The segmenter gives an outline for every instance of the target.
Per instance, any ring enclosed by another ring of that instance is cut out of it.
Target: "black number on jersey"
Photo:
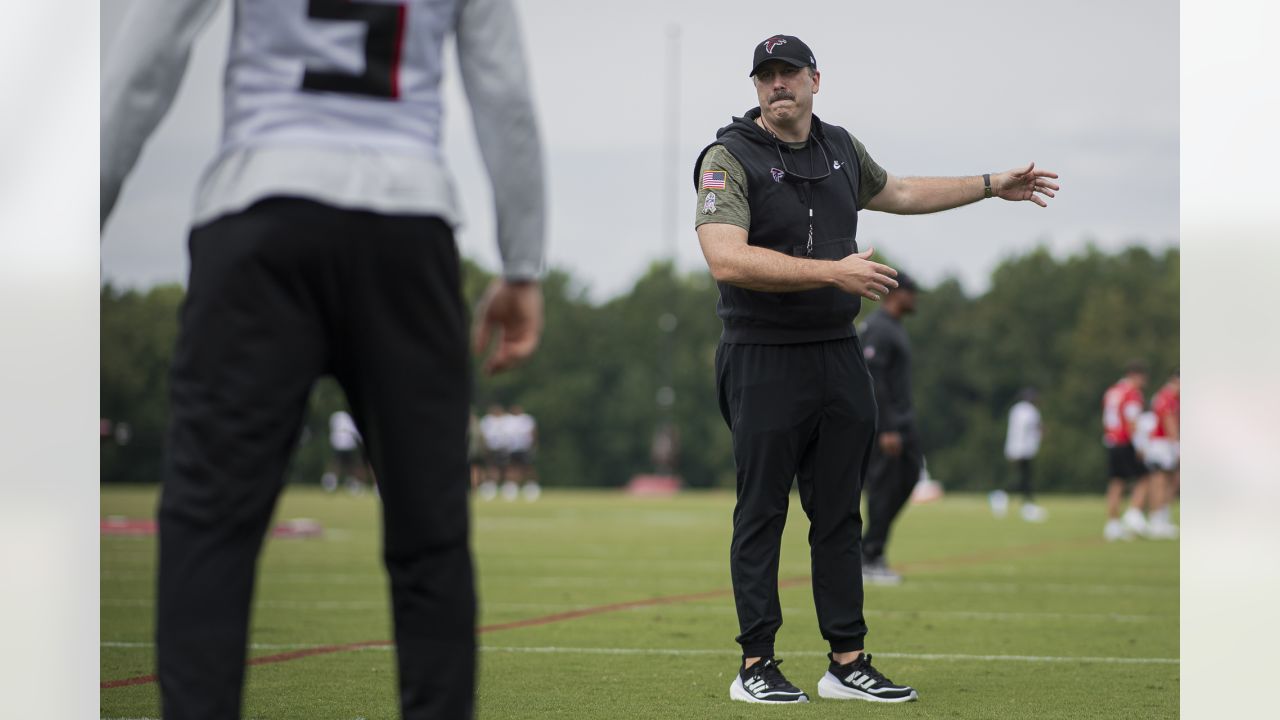
[[[365,64],[364,74],[357,75],[306,68],[301,84],[302,90],[344,93],[394,99],[399,97],[398,69],[404,28],[405,8],[403,4],[370,3],[357,0],[308,0],[308,17],[320,20],[360,21],[367,25],[364,48]]]

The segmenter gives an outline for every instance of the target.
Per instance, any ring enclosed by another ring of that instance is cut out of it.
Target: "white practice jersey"
[[[507,427],[506,419],[508,415],[490,415],[486,414],[479,422],[479,428],[485,447],[490,450],[504,452],[509,451],[509,437],[506,431]]]
[[[335,206],[394,214],[433,215],[457,226],[461,214],[441,148],[443,51],[447,36],[456,35],[460,67],[483,155],[494,186],[504,275],[511,279],[536,278],[542,271],[544,211],[541,154],[520,37],[510,0],[234,0],[234,20],[224,84],[224,130],[220,149],[197,191],[193,225],[199,225],[246,208],[266,196],[306,197]],[[102,87],[102,210],[104,222],[145,141],[168,108],[182,76],[193,40],[220,0],[137,0],[107,58]]]
[[[1005,449],[1005,457],[1010,460],[1022,460],[1034,458],[1038,452],[1041,440],[1041,415],[1033,403],[1023,400],[1015,404],[1011,409],[1008,421]]]
[[[392,150],[440,162],[440,134],[443,111],[440,92],[445,38],[456,24],[459,0],[359,0],[235,0],[236,18],[226,71],[223,153],[247,146],[296,146],[345,149],[354,146]]]
[[[354,421],[348,413],[340,410],[335,412],[330,416],[329,423],[330,430],[329,434],[331,446],[338,451],[348,451],[355,450],[359,445],[361,438]]]
[[[1132,441],[1135,450],[1141,455],[1146,455],[1152,439],[1152,435],[1158,422],[1156,414],[1149,411],[1143,411],[1138,415],[1135,423]]]
[[[508,414],[504,419],[506,424],[505,431],[509,449],[513,452],[527,452],[533,448],[535,441],[536,422],[532,416],[526,413],[515,415]]]

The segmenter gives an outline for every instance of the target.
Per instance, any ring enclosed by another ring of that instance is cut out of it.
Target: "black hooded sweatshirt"
[[[852,139],[845,129],[824,123],[814,115],[808,145],[795,151],[753,122],[761,113],[757,106],[718,131],[716,141],[703,150],[694,166],[694,182],[697,189],[703,156],[713,146],[722,144],[745,169],[751,224],[748,234],[748,244],[795,256],[826,260],[838,260],[856,252],[857,209],[856,202],[860,170]],[[848,338],[855,334],[852,323],[860,308],[860,298],[832,287],[780,293],[751,290],[720,282],[717,312],[723,323],[722,343],[793,344]],[[793,182],[783,177],[787,172],[816,178],[830,172],[829,176],[814,182]]]

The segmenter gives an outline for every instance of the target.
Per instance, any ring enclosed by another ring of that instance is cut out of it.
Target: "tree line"
[[[929,470],[950,489],[986,490],[1007,471],[1002,452],[1007,412],[1022,387],[1039,388],[1046,436],[1037,465],[1037,486],[1048,491],[1101,492],[1105,478],[1100,419],[1101,396],[1131,358],[1141,358],[1152,367],[1152,391],[1179,363],[1179,254],[1176,248],[1154,253],[1140,246],[1111,254],[1093,248],[1061,260],[1042,248],[1004,261],[995,269],[987,292],[969,297],[955,278],[926,289],[905,325],[913,343],[915,401]],[[585,286],[565,271],[553,270],[544,281],[547,324],[536,358],[519,371],[490,378],[473,371],[475,405],[480,415],[490,403],[520,404],[537,419],[539,431],[538,473],[546,486],[622,486],[634,474],[651,471],[650,445],[657,427],[670,422],[679,434],[679,473],[690,487],[734,487],[730,437],[717,408],[713,360],[721,325],[714,312],[718,291],[706,271],[679,273],[667,262],[653,263],[628,293],[599,304],[590,300]],[[101,289],[101,415],[130,426],[127,444],[104,436],[101,461],[102,482],[157,482],[168,410],[168,367],[175,341],[183,288],[171,284],[144,291],[118,289],[108,284]],[[331,379],[323,379],[312,394],[288,477],[289,482],[318,483],[328,458],[328,415],[346,405],[340,389]],[[464,295],[473,307],[491,277],[473,262],[464,261]],[[861,320],[876,304],[864,301]]]

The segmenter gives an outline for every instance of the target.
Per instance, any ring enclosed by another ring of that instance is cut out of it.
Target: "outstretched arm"
[[[147,0],[133,3],[122,24],[122,30],[112,46],[102,72],[100,112],[100,223],[105,223],[113,208],[125,179],[135,164],[147,139],[168,111],[184,74],[194,40],[216,8],[219,0]]]
[[[898,285],[895,278],[897,271],[890,267],[870,260],[873,248],[835,261],[798,258],[769,249],[748,245],[746,230],[735,225],[719,223],[705,223],[696,227],[699,241],[712,275],[716,280],[747,289],[771,292],[793,292],[833,286],[847,293],[876,300]]]
[[[866,204],[867,209],[897,214],[923,214],[952,209],[983,199],[986,193],[983,176],[955,177],[916,177],[898,178],[890,173],[884,188]],[[1028,166],[990,175],[992,196],[1011,201],[1031,201],[1044,208],[1048,205],[1040,195],[1052,198],[1060,187],[1053,181],[1059,177],[1055,172],[1035,168],[1034,162]]]

